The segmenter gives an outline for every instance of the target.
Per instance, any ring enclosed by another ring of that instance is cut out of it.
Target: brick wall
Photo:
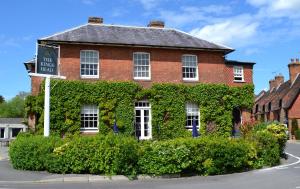
[[[136,80],[145,86],[149,86],[153,82],[163,82],[180,83],[184,82],[182,79],[182,67],[181,58],[183,54],[190,54],[197,55],[198,59],[198,68],[199,82],[204,83],[225,83],[231,85],[241,85],[241,83],[233,83],[233,65],[225,65],[224,61],[223,54],[219,52],[195,51],[146,48],[111,47],[100,46],[68,45],[61,45],[61,57],[60,61],[61,65],[61,75],[67,76],[67,79],[74,80],[80,79],[80,50],[98,50],[100,58],[100,80],[127,81],[133,80],[133,52],[145,52],[150,53],[151,75],[151,81],[146,81]],[[252,83],[252,66],[244,66],[245,81],[248,83]]]
[[[292,106],[289,110],[288,113],[289,119],[297,118],[300,119],[300,96],[299,94],[296,100],[295,100]]]

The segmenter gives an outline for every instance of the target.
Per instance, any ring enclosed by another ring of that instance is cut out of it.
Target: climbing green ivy
[[[185,129],[186,120],[185,109],[186,102],[193,102],[198,104],[200,108],[201,134],[214,134],[226,136],[231,135],[232,127],[232,110],[236,107],[243,109],[251,109],[253,102],[253,85],[245,85],[242,87],[231,87],[221,84],[198,84],[194,85],[172,84],[153,84],[151,88],[142,88],[139,84],[132,82],[109,82],[103,81],[97,82],[69,81],[53,80],[51,83],[52,88],[51,93],[51,115],[50,122],[51,132],[61,135],[80,133],[80,110],[82,105],[87,104],[96,104],[99,108],[99,133],[105,133],[112,132],[113,123],[116,116],[118,128],[125,135],[134,135],[134,102],[137,100],[148,99],[151,105],[152,119],[152,134],[154,139],[167,139],[185,136],[190,136],[190,132]],[[43,92],[37,96],[29,96],[25,103],[27,114],[35,114],[39,116],[37,127],[37,132],[41,132],[43,123]]]

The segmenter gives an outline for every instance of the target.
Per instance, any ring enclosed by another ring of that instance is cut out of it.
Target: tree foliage
[[[4,103],[5,101],[4,97],[1,95],[0,96],[0,104]]]
[[[24,117],[25,110],[24,108],[25,96],[29,93],[21,92],[19,94],[10,100],[6,101],[2,103],[0,103],[0,117],[4,118],[6,117],[11,118],[20,117]]]

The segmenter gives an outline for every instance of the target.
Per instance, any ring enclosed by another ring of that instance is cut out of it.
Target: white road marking
[[[276,166],[274,167],[262,169],[259,171],[267,171],[275,169],[284,169],[288,168],[293,165],[299,164],[300,162],[300,157],[294,155],[289,153],[285,153],[288,155],[296,159],[297,159],[297,161],[289,164]]]
[[[295,169],[299,169],[300,167],[298,166],[294,167]]]
[[[297,186],[296,189],[300,189],[300,186]]]

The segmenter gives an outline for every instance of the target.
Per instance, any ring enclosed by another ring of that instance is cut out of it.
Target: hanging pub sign
[[[58,49],[57,47],[47,46],[38,45],[37,60],[37,73],[41,74],[54,75],[58,75]]]

